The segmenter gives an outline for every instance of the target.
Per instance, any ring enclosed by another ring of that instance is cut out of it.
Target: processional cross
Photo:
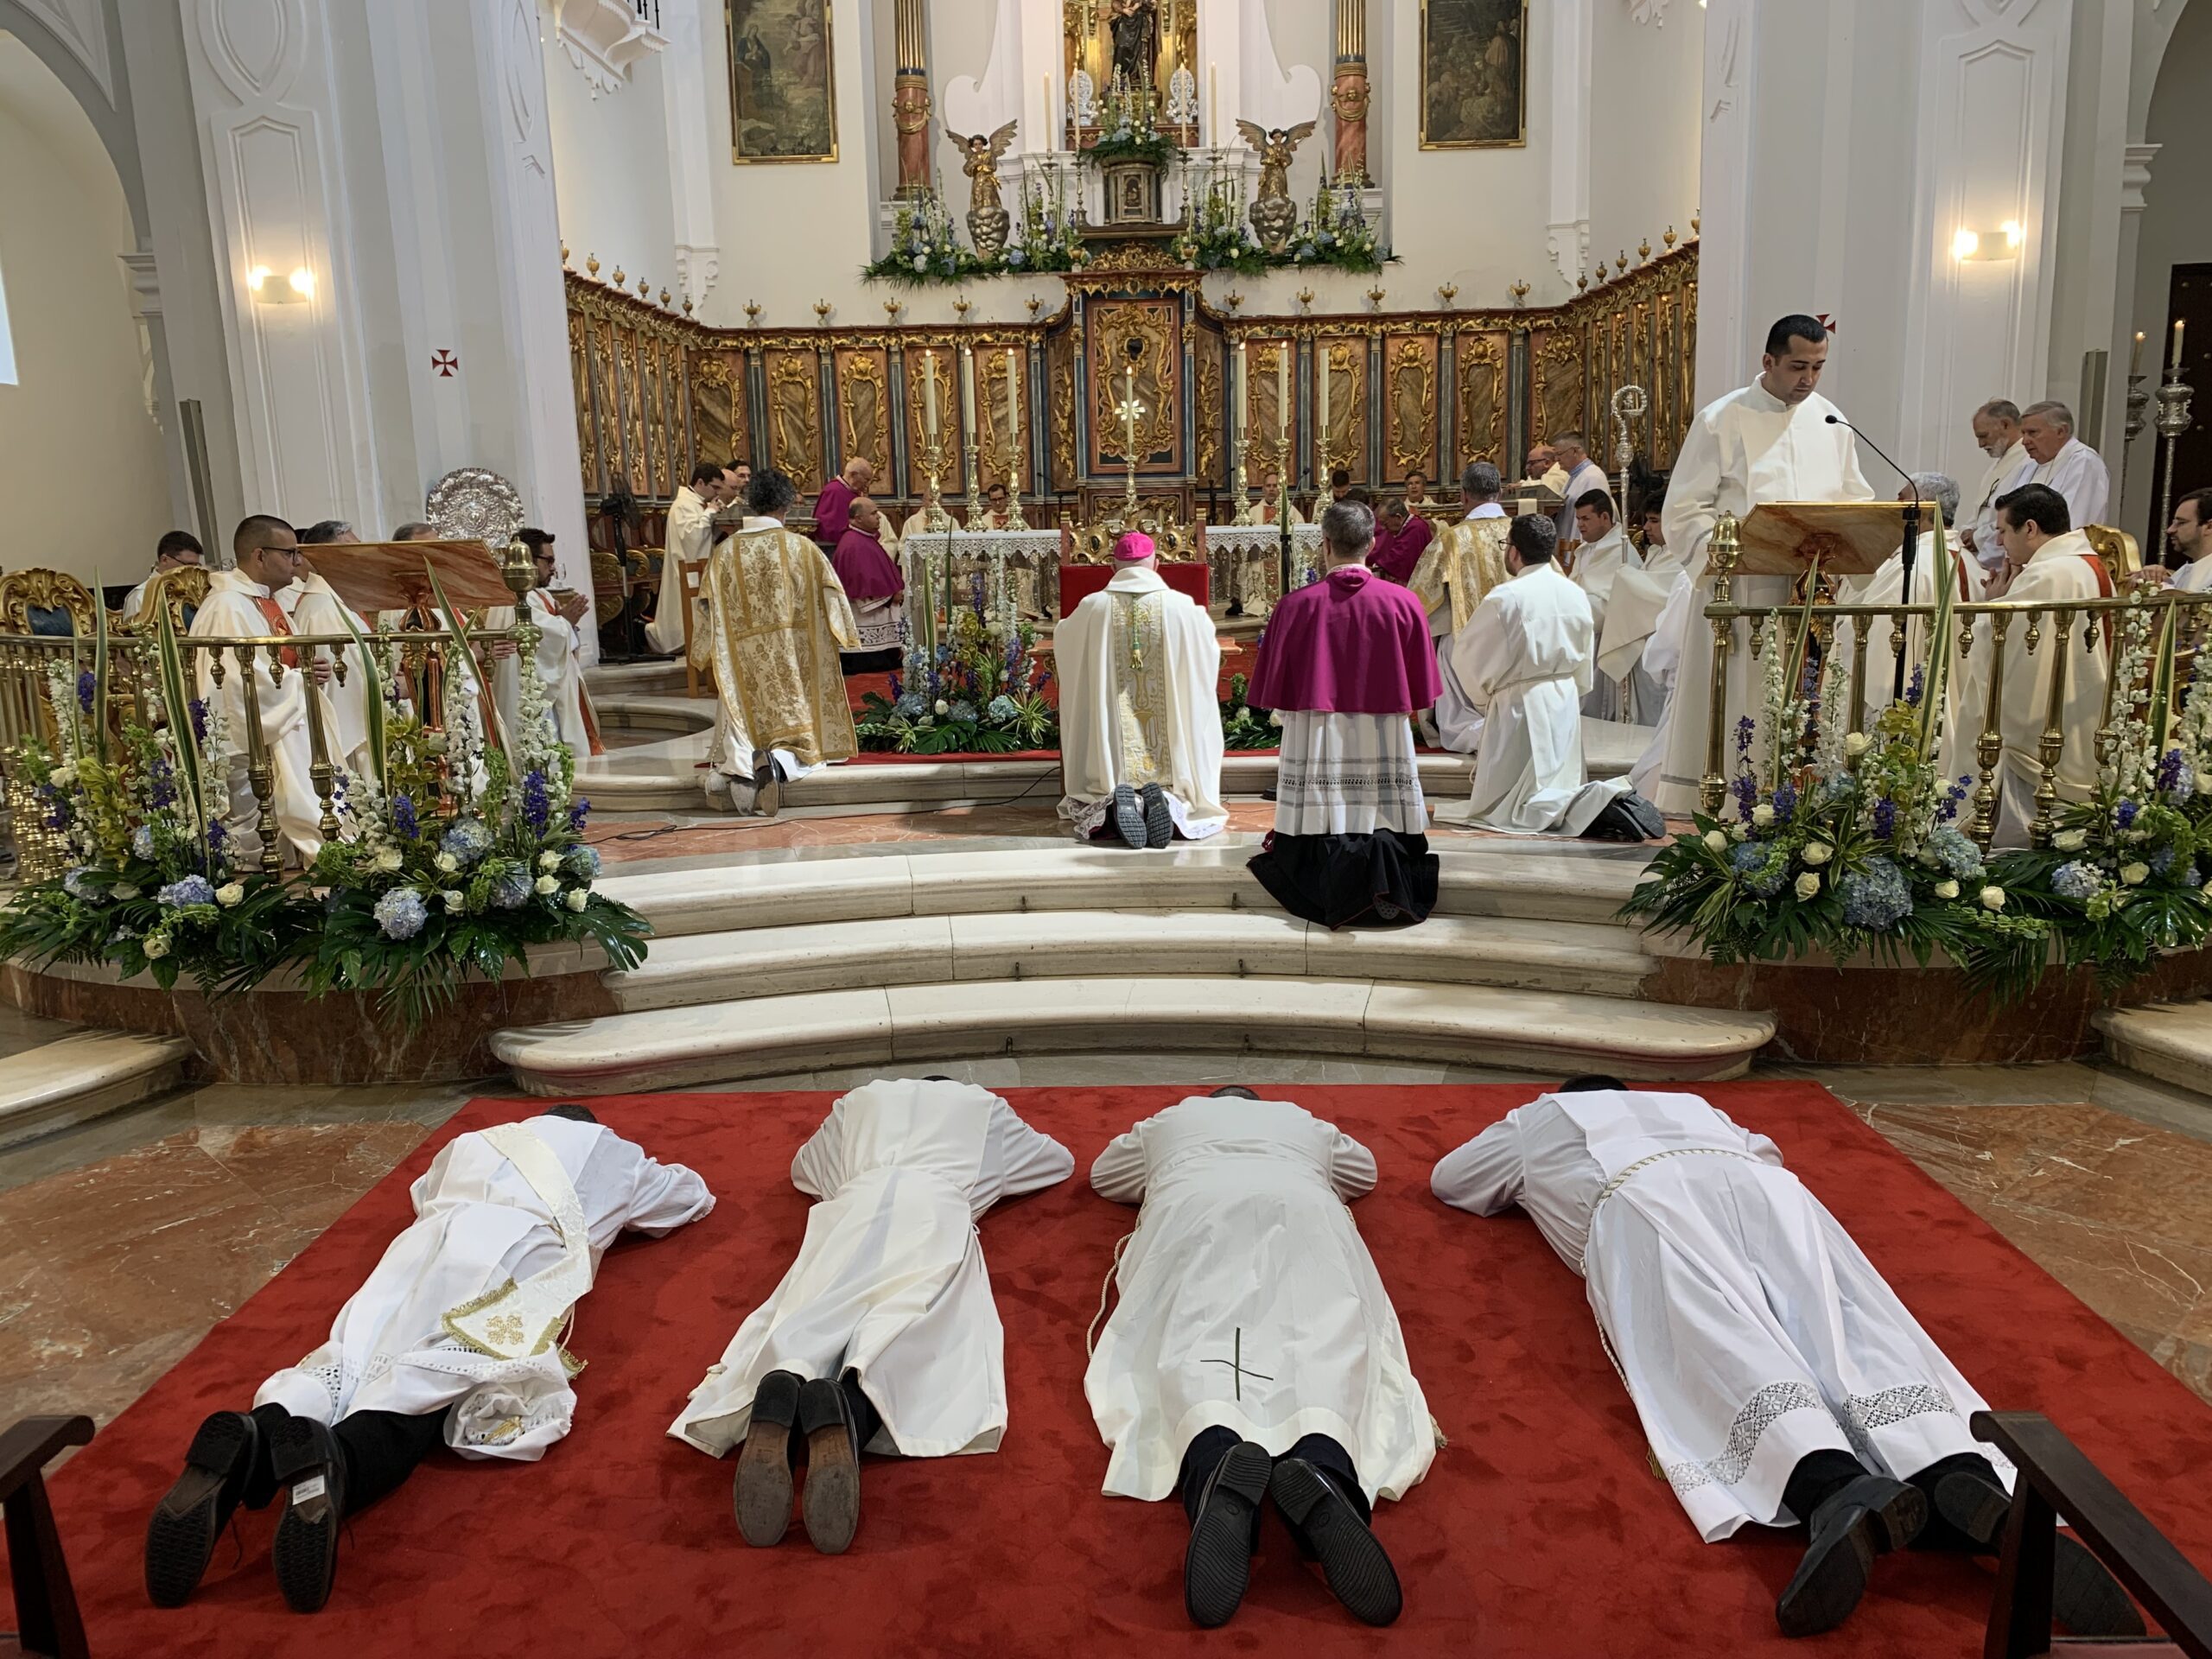
[[[1236,1398],[1241,1402],[1243,1376],[1249,1375],[1261,1381],[1274,1381],[1272,1376],[1243,1367],[1241,1362],[1241,1325],[1234,1330],[1233,1357],[1204,1358],[1200,1363],[1224,1364],[1231,1368]]]

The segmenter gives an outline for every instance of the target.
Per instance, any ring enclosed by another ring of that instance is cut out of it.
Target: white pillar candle
[[[1316,340],[1313,359],[1316,393],[1317,487],[1327,485],[1328,456],[1327,448],[1330,420],[1330,375],[1328,363],[1328,348],[1325,343]]]
[[[1021,422],[1021,400],[1017,349],[1009,346],[1006,353],[1008,413],[1008,435],[1012,488],[1021,488],[1026,448]]]
[[[974,377],[974,359],[972,345],[963,344],[961,349],[961,398],[966,442],[976,442],[978,435],[976,411]]]
[[[926,351],[924,354],[924,396],[925,430],[926,442],[933,448],[937,443],[938,433],[938,416],[935,374],[937,361],[934,351]]]
[[[1217,149],[1220,144],[1218,105],[1217,64],[1210,61],[1209,67],[1207,106],[1208,110],[1209,147]]]
[[[1286,440],[1290,424],[1290,397],[1291,376],[1290,359],[1293,348],[1291,341],[1286,340],[1280,344],[1278,353],[1278,442]]]
[[[2171,367],[2177,375],[2182,366],[2183,359],[2183,346],[2184,321],[2177,318],[2173,327]]]
[[[1232,395],[1233,429],[1242,449],[1242,441],[1249,427],[1249,368],[1247,358],[1247,343],[1241,340],[1236,343],[1234,364],[1234,391]]]

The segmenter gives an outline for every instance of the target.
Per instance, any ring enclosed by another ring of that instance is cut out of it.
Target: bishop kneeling
[[[1081,839],[1115,835],[1130,847],[1164,848],[1178,835],[1194,842],[1218,834],[1229,819],[1220,795],[1224,744],[1217,708],[1220,644],[1205,607],[1169,587],[1157,571],[1156,543],[1147,535],[1131,531],[1115,545],[1116,572],[1104,588],[1084,599],[1054,632],[1054,655],[1061,687],[1062,765],[1066,792],[1058,810]]]

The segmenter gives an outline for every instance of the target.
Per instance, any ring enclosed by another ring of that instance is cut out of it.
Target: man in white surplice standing
[[[1332,1593],[1358,1618],[1378,1626],[1395,1620],[1402,1602],[1395,1569],[1368,1525],[1375,1497],[1399,1498],[1428,1471],[1435,1433],[1392,1306],[1346,1204],[1375,1186],[1376,1163],[1367,1147],[1300,1108],[1237,1089],[1182,1101],[1114,1140],[1094,1163],[1090,1183],[1103,1197],[1143,1206],[1116,1268],[1120,1299],[1091,1355],[1084,1389],[1110,1453],[1104,1492],[1156,1502],[1179,1487],[1192,1528],[1184,1566],[1186,1608],[1196,1624],[1217,1627],[1230,1618],[1245,1594],[1264,1496],[1271,1497],[1306,1554],[1319,1560]]]
[[[1773,1141],[1742,1128],[1697,1095],[1630,1090],[1612,1077],[1578,1077],[1510,1113],[1437,1165],[1432,1189],[1443,1202],[1484,1216],[1521,1206],[1559,1255],[1586,1279],[1588,1300],[1662,1471],[1705,1541],[1725,1540],[1745,1524],[1808,1526],[1808,1552],[1776,1606],[1781,1630],[1795,1637],[1835,1628],[1857,1606],[1875,1555],[1904,1546],[1993,1554],[2009,1506],[2005,1484],[1967,1425],[1985,1402],[1925,1332],[1839,1223],[1786,1167]],[[2056,1568],[2056,1612],[2077,1635],[2141,1630],[2124,1595],[2085,1548],[2063,1539]]]
[[[1220,833],[1229,817],[1220,800],[1224,741],[1218,711],[1219,643],[1206,608],[1168,586],[1157,571],[1156,545],[1151,536],[1129,531],[1114,545],[1115,573],[1103,589],[1084,599],[1055,631],[1054,652],[1061,683],[1060,710],[1065,794],[1058,810],[1081,839],[1093,839],[1109,830],[1131,847],[1165,848],[1178,834],[1193,842]]]
[[[797,1258],[770,1298],[747,1318],[668,1433],[716,1457],[739,1448],[733,1497],[741,1535],[756,1548],[779,1543],[791,1517],[794,1460],[803,1448],[808,1467],[800,1504],[810,1541],[823,1554],[842,1554],[858,1529],[861,1451],[925,1458],[995,1451],[1007,1421],[1002,1333],[975,1223],[1001,1198],[1048,1188],[1073,1173],[1072,1154],[1019,1117],[1003,1099],[976,1086],[936,1079],[875,1081],[842,1096],[792,1160],[792,1184],[815,1199]]]

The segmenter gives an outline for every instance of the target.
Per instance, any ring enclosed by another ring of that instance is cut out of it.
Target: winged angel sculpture
[[[971,181],[971,204],[966,219],[976,255],[986,263],[995,263],[1004,254],[1010,227],[1010,217],[1003,203],[997,164],[1010,147],[1019,122],[1010,120],[987,136],[950,135],[964,151],[963,173]]]
[[[1296,227],[1297,210],[1288,186],[1288,169],[1297,146],[1315,131],[1318,122],[1310,119],[1288,129],[1266,129],[1240,118],[1236,124],[1240,137],[1260,155],[1262,164],[1259,187],[1248,215],[1262,245],[1272,255],[1284,252]]]

